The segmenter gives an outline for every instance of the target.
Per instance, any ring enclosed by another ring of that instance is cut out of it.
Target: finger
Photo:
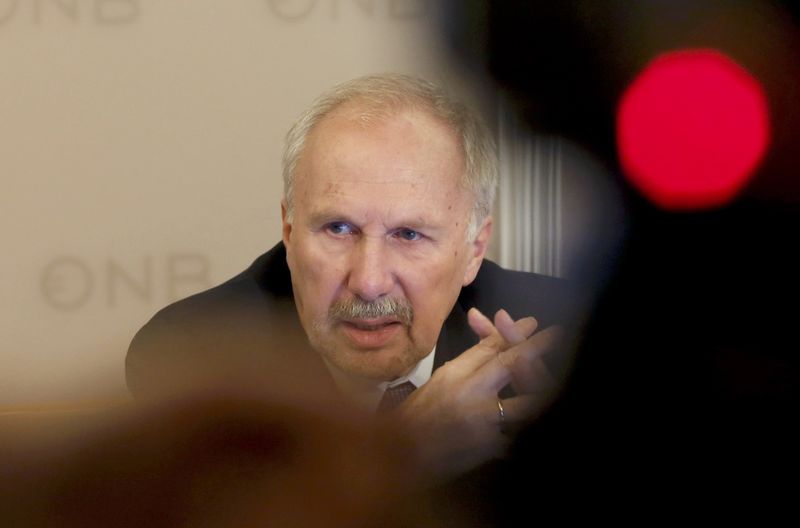
[[[506,365],[501,362],[499,353],[501,349],[498,343],[506,343],[498,334],[493,334],[469,349],[434,372],[432,378],[442,377],[467,381],[470,394],[479,395],[496,394],[500,389],[512,381],[510,365]]]
[[[491,320],[476,308],[474,307],[467,312],[468,323],[470,327],[480,339],[488,338],[495,331],[495,328]]]
[[[509,356],[504,356],[497,352],[490,357],[482,364],[478,366],[473,375],[472,383],[475,391],[479,393],[495,394],[512,381],[512,372],[511,365],[504,363],[504,359]]]
[[[541,358],[536,358],[532,361],[516,361],[510,370],[512,387],[517,394],[545,394],[553,392],[557,389],[557,381]]]
[[[476,357],[471,364],[476,369],[475,373],[476,377],[473,381],[476,390],[496,393],[507,384],[513,380],[513,363],[521,352],[514,348],[526,346],[527,342],[523,337],[521,343],[505,351],[510,344],[497,332],[481,342],[487,342],[492,339],[498,339],[503,343],[499,346],[492,348],[497,351],[493,355],[487,352],[478,358]],[[511,319],[503,309],[502,313],[498,312],[501,324],[506,326],[506,330],[512,327],[517,334],[514,338],[518,338],[526,333],[530,329],[531,333],[536,324],[535,318],[524,318],[516,322],[508,323]]]
[[[536,330],[538,323],[534,317],[525,317],[515,321],[511,317],[506,310],[502,309],[495,314],[494,325],[497,330],[507,343],[510,346],[521,342],[528,338]]]
[[[503,410],[502,417],[497,405],[495,420],[500,428],[518,425],[536,418],[540,416],[551,404],[553,400],[551,395],[522,395],[500,400]]]
[[[500,356],[501,351],[505,350],[510,344],[500,333],[488,318],[476,308],[471,308],[468,313],[468,320],[473,330],[480,336],[484,336],[479,344],[467,350],[457,358],[449,362],[449,370],[457,369],[459,375],[469,375],[475,373],[479,369],[485,369],[475,381],[477,390],[485,390],[496,392],[511,381],[511,367],[517,355]],[[534,318],[524,318],[509,324],[510,316],[502,309],[501,320],[509,334],[514,333],[511,337],[516,339],[534,330],[537,323]]]
[[[555,391],[557,387],[557,382],[548,369],[542,358],[547,353],[552,350],[561,339],[563,332],[561,328],[554,326],[538,332],[524,342],[501,353],[502,362],[509,365],[512,379],[512,385],[517,394]]]
[[[500,348],[495,343],[502,340],[498,337],[495,341],[489,338],[483,340],[466,351],[454,359],[447,362],[445,366],[451,372],[455,371],[459,377],[478,375],[479,370],[483,368],[487,363],[498,363],[497,359]],[[504,367],[507,373],[508,378],[510,382],[510,368]],[[484,384],[478,383],[477,385],[486,385]]]
[[[483,336],[479,343],[464,352],[456,358],[450,361],[446,365],[449,371],[455,371],[460,375],[470,375],[487,362],[496,357],[499,351],[506,346],[504,340],[497,331],[491,321],[476,308],[471,308],[468,313],[468,320],[471,327],[479,336]]]
[[[499,353],[501,362],[513,369],[516,363],[526,361],[531,362],[553,349],[563,334],[562,328],[554,325],[543,330],[538,331],[524,341]]]

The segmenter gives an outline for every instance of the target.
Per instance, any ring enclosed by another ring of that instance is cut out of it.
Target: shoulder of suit
[[[534,316],[544,325],[554,324],[561,321],[575,300],[575,293],[571,284],[563,279],[536,273],[508,270],[489,260],[484,260],[475,280],[469,285],[463,288],[459,301],[465,311],[474,306],[490,317],[501,308],[507,310],[513,318]]]
[[[476,290],[484,290],[496,294],[506,294],[512,296],[531,293],[530,288],[556,293],[563,292],[565,295],[570,288],[569,282],[564,279],[536,273],[505,269],[487,258],[482,264],[475,280],[464,289],[469,288]]]
[[[260,314],[271,309],[281,310],[293,302],[290,277],[285,260],[285,250],[281,242],[259,257],[245,270],[221,284],[172,303],[159,310],[138,333],[145,334],[162,326],[168,326],[173,330],[178,327],[191,325],[197,327],[208,321],[218,321],[255,313]]]

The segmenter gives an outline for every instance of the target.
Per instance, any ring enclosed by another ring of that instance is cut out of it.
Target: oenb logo
[[[56,24],[63,24],[100,25],[107,26],[131,24],[140,18],[140,0],[0,0],[0,27],[15,23],[39,25]]]
[[[265,0],[270,11],[275,17],[288,22],[299,22],[313,18],[336,19],[354,16],[366,18],[401,19],[417,18],[426,14],[431,3],[426,0]]]

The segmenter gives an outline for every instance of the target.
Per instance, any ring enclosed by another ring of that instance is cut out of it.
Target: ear
[[[287,219],[287,204],[285,199],[281,201],[281,208],[282,230],[282,240],[288,251],[290,241],[291,237],[292,225]]]
[[[493,221],[491,216],[487,216],[482,223],[474,240],[470,241],[468,245],[471,252],[466,268],[462,287],[470,284],[475,278],[479,270],[488,247],[489,242],[492,233]]]

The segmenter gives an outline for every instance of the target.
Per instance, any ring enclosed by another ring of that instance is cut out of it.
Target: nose
[[[348,279],[348,288],[353,293],[366,301],[372,301],[390,293],[394,285],[394,274],[392,270],[392,263],[381,239],[364,237],[356,246],[352,252],[351,259],[350,273]]]

